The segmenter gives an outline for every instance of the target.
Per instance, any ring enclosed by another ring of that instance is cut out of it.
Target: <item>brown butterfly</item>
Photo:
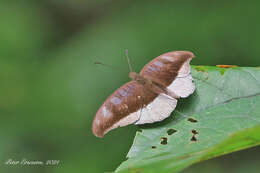
[[[129,76],[132,80],[119,88],[107,99],[97,112],[92,125],[92,130],[95,136],[102,137],[108,132],[113,129],[131,124],[141,124],[157,122],[167,118],[176,107],[178,98],[185,98],[194,92],[195,88],[190,71],[190,62],[194,55],[192,52],[186,51],[175,51],[171,52],[165,53],[157,57],[144,66],[144,67],[139,74],[131,71]]]

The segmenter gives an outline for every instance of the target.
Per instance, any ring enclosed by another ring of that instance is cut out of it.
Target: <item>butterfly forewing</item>
[[[195,86],[192,81],[192,78],[190,72],[190,61],[194,56],[195,55],[191,52],[187,51],[176,51],[172,52],[169,52],[161,55],[154,59],[144,66],[145,67],[141,70],[140,75],[151,79],[157,83],[168,89],[180,97],[186,97],[192,93],[194,92]]]
[[[92,130],[95,135],[102,138],[104,134],[113,129],[119,126],[123,126],[134,123],[138,120],[141,113],[140,111],[144,104],[146,105],[156,98],[158,95],[145,88],[140,84],[135,81],[130,81],[115,91],[104,103],[98,110],[93,122],[92,126]]]

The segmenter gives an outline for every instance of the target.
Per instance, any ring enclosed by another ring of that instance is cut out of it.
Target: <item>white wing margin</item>
[[[167,88],[169,90],[174,93],[178,96],[182,98],[186,98],[187,97],[195,91],[195,84],[193,83],[193,79],[191,75],[190,68],[190,63],[189,65],[191,58],[190,60],[185,62],[179,71],[178,75],[175,79]]]
[[[150,103],[146,106],[141,109],[139,120],[134,124],[140,124],[151,123],[161,121],[170,116],[171,113],[175,108],[177,104],[177,100],[165,94],[160,94]]]

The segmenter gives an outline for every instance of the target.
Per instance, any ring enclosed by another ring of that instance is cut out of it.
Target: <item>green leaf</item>
[[[137,132],[132,146],[127,156],[129,158],[119,166],[116,171],[122,173],[126,172],[135,173],[156,173],[160,172],[165,173],[171,173],[178,172],[194,163],[239,150],[251,147],[260,144],[260,68],[241,67],[237,67],[225,69],[216,67],[202,66],[197,66],[192,68],[192,74],[196,86],[196,90],[194,94],[188,98],[179,100],[178,106],[171,117],[164,121],[150,125],[141,126],[141,130]]]

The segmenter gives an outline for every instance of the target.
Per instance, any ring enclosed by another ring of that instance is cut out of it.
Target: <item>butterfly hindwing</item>
[[[177,100],[168,96],[168,95],[163,94],[159,94],[152,102],[142,108],[141,115],[139,119],[135,124],[140,124],[151,123],[161,121],[168,117],[175,108],[177,104]]]

